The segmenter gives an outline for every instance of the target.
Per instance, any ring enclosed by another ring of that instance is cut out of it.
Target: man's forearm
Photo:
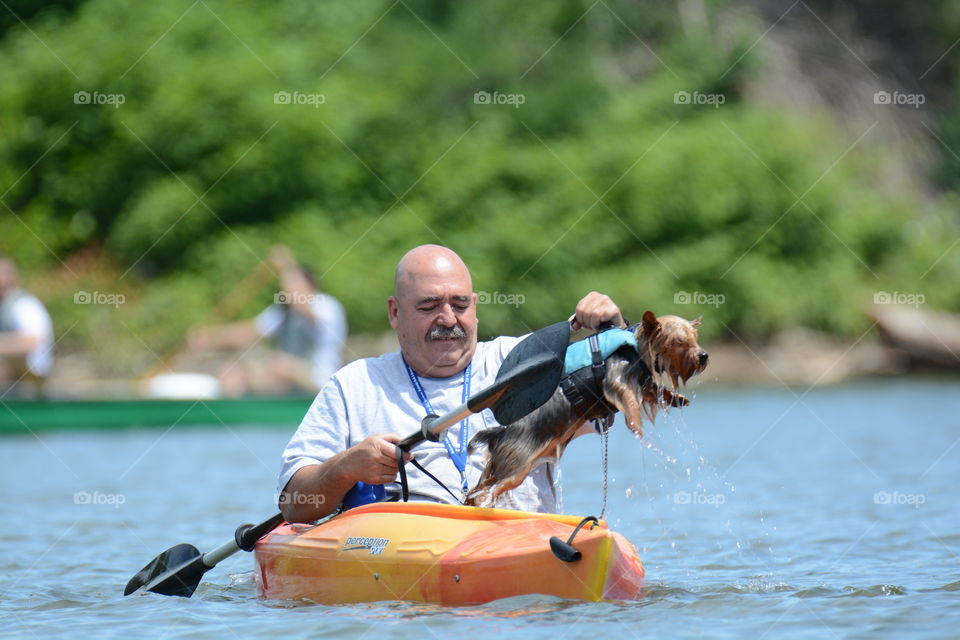
[[[253,322],[249,321],[243,321],[235,323],[197,327],[191,330],[192,335],[188,339],[191,347],[199,350],[208,349],[238,349],[246,347],[256,341],[260,336]]]
[[[298,470],[287,484],[280,497],[280,506],[286,520],[292,522],[310,522],[334,512],[346,493],[359,481],[371,484],[382,484],[395,481],[397,470],[397,444],[402,438],[396,433],[369,436],[362,441],[335,455],[321,464],[306,466]],[[408,461],[411,454],[405,454]]]
[[[293,310],[307,317],[313,317],[313,300],[317,292],[297,265],[293,264],[284,268],[280,275],[280,285],[287,295],[287,299]]]
[[[34,349],[37,345],[38,341],[36,336],[20,331],[5,331],[0,333],[0,356],[24,356]]]
[[[280,506],[285,519],[290,522],[310,522],[328,515],[337,509],[343,497],[357,481],[344,472],[343,458],[347,455],[346,451],[334,456],[322,464],[306,466],[298,470],[288,483],[280,498]]]

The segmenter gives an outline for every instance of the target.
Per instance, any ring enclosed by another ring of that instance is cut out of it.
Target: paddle
[[[223,297],[219,302],[198,324],[204,324],[215,321],[221,322],[234,316],[242,310],[263,288],[270,281],[277,276],[265,262],[259,261],[250,272]],[[143,381],[154,377],[169,369],[172,359],[176,356],[181,354],[186,347],[186,339],[183,338],[162,354],[151,368],[139,375],[137,379]]]
[[[234,539],[204,554],[191,544],[178,544],[159,555],[132,577],[124,589],[124,596],[129,595],[142,587],[151,592],[167,595],[190,597],[196,589],[202,576],[220,562],[240,550],[251,551],[257,541],[284,520],[280,513],[257,525],[245,524],[237,528]]]
[[[465,416],[490,408],[500,424],[510,424],[545,403],[556,389],[563,371],[564,357],[569,338],[570,326],[566,321],[533,332],[517,345],[503,362],[493,385],[471,397],[465,404],[442,416],[428,416],[423,420],[420,431],[402,440],[398,446],[407,451],[426,439],[438,441],[444,430],[457,423]],[[132,577],[125,587],[124,595],[128,595],[142,588],[161,595],[192,596],[204,574],[223,560],[240,550],[251,551],[258,540],[284,520],[280,513],[257,525],[243,524],[236,531],[233,539],[204,554],[190,544],[178,544],[159,555]]]
[[[397,445],[406,452],[424,440],[440,441],[446,429],[458,423],[467,415],[491,408],[497,421],[504,425],[513,423],[545,403],[556,389],[562,374],[566,348],[569,342],[570,326],[567,322],[560,322],[532,333],[514,347],[502,363],[494,384],[471,397],[465,404],[442,416],[426,416],[421,426],[421,431],[405,438]]]

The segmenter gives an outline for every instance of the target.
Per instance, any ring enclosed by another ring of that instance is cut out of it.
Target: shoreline
[[[703,375],[701,385],[723,388],[749,386],[774,387],[827,387],[865,379],[883,379],[932,376],[960,377],[960,359],[955,367],[934,367],[918,361],[906,351],[886,344],[878,337],[846,343],[834,337],[804,329],[791,329],[778,334],[766,343],[749,345],[741,342],[731,342],[709,345],[710,363]],[[93,354],[83,352],[64,354],[58,358],[56,370],[45,388],[44,398],[101,399],[148,398],[144,378],[114,378],[98,375]],[[221,368],[237,356],[227,352],[201,354],[191,353],[181,354],[171,360],[169,373],[194,373],[215,377]],[[349,337],[345,351],[345,364],[360,358],[376,356],[399,348],[395,335],[389,332],[381,334],[357,334]],[[247,356],[257,358],[264,350],[254,350]]]

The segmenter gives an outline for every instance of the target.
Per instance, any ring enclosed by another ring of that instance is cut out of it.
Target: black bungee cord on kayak
[[[555,536],[550,537],[550,546],[551,550],[557,558],[565,562],[575,562],[581,559],[582,553],[572,545],[574,539],[584,525],[591,521],[595,526],[599,525],[599,519],[595,516],[587,516],[575,527],[569,538],[565,541]]]
[[[402,448],[398,447],[396,449],[397,463],[399,475],[399,482],[401,490],[400,497],[400,501],[405,502],[409,502],[409,491],[406,471],[403,458],[404,452]],[[445,490],[459,504],[463,504],[462,500],[457,497],[444,483],[431,473],[412,456],[409,462],[415,467]]]

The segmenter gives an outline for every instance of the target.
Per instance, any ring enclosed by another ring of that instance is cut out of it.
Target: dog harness
[[[617,411],[606,400],[603,393],[603,380],[606,373],[606,359],[621,349],[632,349],[637,353],[639,349],[634,333],[630,330],[614,328],[606,330],[569,345],[565,357],[564,375],[560,382],[560,387],[567,398],[578,412],[585,414],[599,409],[601,413],[600,418],[610,416]]]

